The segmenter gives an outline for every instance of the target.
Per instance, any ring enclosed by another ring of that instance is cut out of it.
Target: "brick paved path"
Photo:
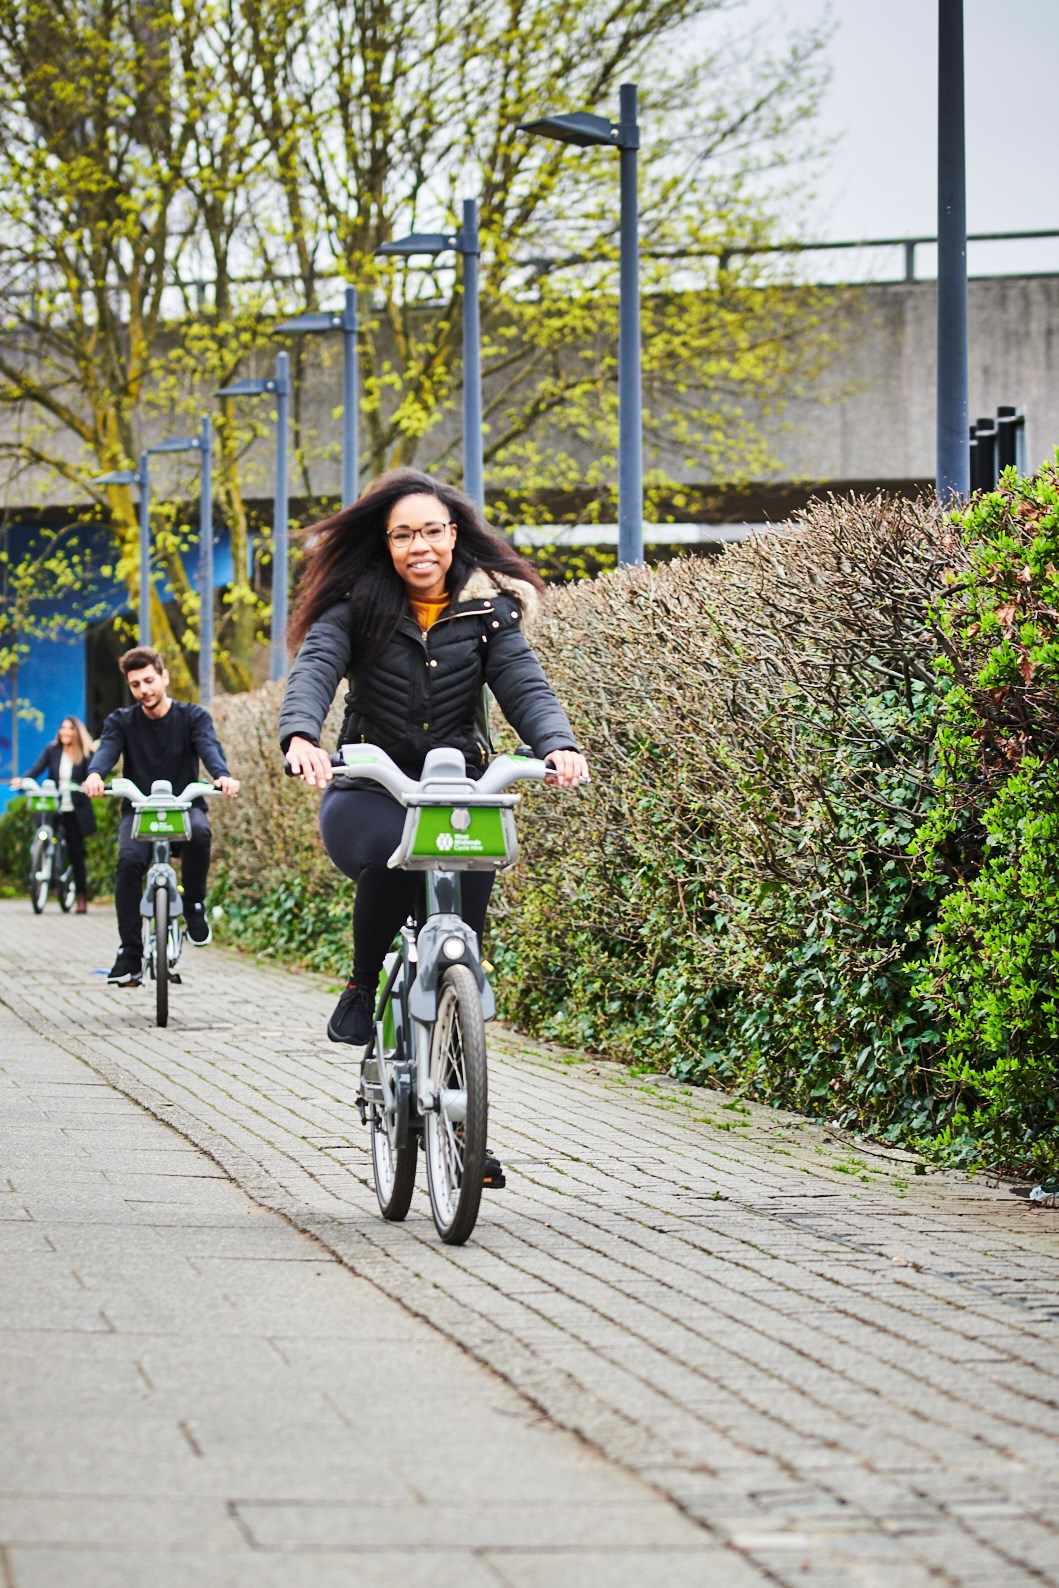
[[[908,1155],[863,1147],[798,1119],[574,1058],[497,1031],[491,1044],[491,1141],[508,1168],[509,1190],[488,1198],[472,1244],[452,1251],[437,1243],[423,1192],[404,1226],[387,1226],[376,1214],[366,1142],[352,1109],[355,1078],[321,1034],[333,997],[321,979],[287,973],[217,949],[189,955],[168,1031],[156,1030],[146,992],[109,990],[87,970],[108,965],[114,943],[110,916],[33,922],[25,905],[0,905],[1,996],[13,1012],[205,1151],[256,1201],[315,1237],[355,1273],[496,1371],[550,1418],[677,1503],[718,1556],[696,1579],[708,1584],[1007,1585],[1059,1582],[1059,1215],[962,1176],[917,1173]],[[326,1550],[347,1537],[342,1506],[272,1508],[261,1526],[286,1540]],[[53,957],[68,953],[67,998]],[[566,1581],[558,1556],[541,1583]]]

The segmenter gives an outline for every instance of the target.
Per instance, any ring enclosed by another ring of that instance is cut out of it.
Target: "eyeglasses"
[[[426,544],[438,544],[445,538],[449,531],[458,527],[453,523],[428,523],[420,528],[412,529],[402,527],[386,532],[392,546],[400,549],[410,546],[417,536],[421,536]]]

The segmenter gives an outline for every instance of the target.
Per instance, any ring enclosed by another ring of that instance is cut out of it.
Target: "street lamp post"
[[[343,338],[343,440],[342,463],[342,506],[348,506],[357,498],[359,474],[358,441],[358,375],[357,358],[358,318],[356,287],[348,286],[345,292],[345,306],[342,314],[326,312],[309,312],[285,321],[276,327],[277,332],[287,335],[319,334],[341,330]]]
[[[212,489],[212,423],[209,415],[203,415],[198,442],[200,457],[200,531],[199,554],[200,628],[199,643],[199,688],[200,704],[209,709],[214,694],[214,581]]]
[[[200,453],[200,540],[199,555],[200,633],[199,691],[201,704],[209,707],[213,693],[213,538],[211,469],[212,457],[212,432],[210,418],[204,415],[198,436],[171,438],[141,451],[138,469],[113,471],[96,478],[94,483],[104,485],[137,485],[139,489],[139,592],[138,641],[141,646],[151,647],[150,601],[151,595],[150,555],[150,490],[149,459],[151,455],[196,451]]]
[[[968,442],[968,332],[963,7],[961,0],[939,0],[938,15],[939,74],[938,79],[938,223],[936,492],[943,504],[952,496],[966,499],[970,486],[970,460]]]
[[[416,233],[380,246],[375,251],[376,256],[405,258],[420,254],[435,256],[448,250],[461,254],[464,299],[463,336],[464,490],[484,510],[484,463],[483,456],[479,281],[478,274],[479,246],[477,200],[463,200],[463,226],[455,233]]]
[[[282,678],[286,671],[286,642],[289,565],[289,491],[287,445],[289,394],[289,356],[284,350],[277,355],[275,376],[269,379],[240,381],[219,390],[217,395],[223,397],[255,396],[270,393],[276,396],[276,455],[273,548],[273,592],[270,649],[270,678],[274,681]]]
[[[92,483],[102,485],[136,485],[139,489],[138,521],[139,525],[139,587],[138,610],[138,642],[140,646],[151,647],[150,602],[151,588],[150,567],[149,451],[142,451],[137,470],[115,470],[95,478]]]
[[[643,564],[642,402],[641,348],[640,339],[637,154],[640,139],[637,115],[637,85],[624,83],[620,89],[619,121],[615,122],[588,112],[548,115],[520,125],[520,130],[580,147],[599,146],[617,147],[620,159],[620,251],[618,384],[619,390],[618,510],[618,560],[621,565],[635,566]]]

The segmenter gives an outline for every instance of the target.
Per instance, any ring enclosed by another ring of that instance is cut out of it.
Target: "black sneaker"
[[[142,980],[143,970],[141,954],[121,948],[114,965],[108,975],[108,985],[129,986],[138,985]]]
[[[191,943],[196,946],[204,946],[210,943],[212,939],[212,931],[203,903],[189,904],[185,903],[185,928],[187,936]]]
[[[366,1046],[372,1038],[372,1001],[368,993],[351,981],[343,992],[327,1024],[327,1035],[332,1042],[349,1044],[355,1046]]]
[[[503,1172],[501,1162],[487,1149],[485,1159],[483,1173],[483,1189],[503,1189],[506,1185],[506,1177]]]

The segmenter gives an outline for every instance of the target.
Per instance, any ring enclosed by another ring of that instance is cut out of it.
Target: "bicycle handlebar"
[[[12,791],[22,793],[41,793],[49,795],[57,795],[60,791],[54,779],[48,778],[39,783],[35,778],[24,777],[12,780]]]
[[[150,794],[145,794],[130,779],[118,777],[105,787],[104,794],[128,799],[136,808],[172,808],[176,806],[189,807],[195,798],[221,793],[215,784],[196,781],[188,784],[180,794],[174,794],[171,783],[166,780],[157,780],[153,783]]]
[[[403,806],[455,803],[470,805],[513,802],[515,797],[503,798],[506,790],[518,780],[545,781],[555,774],[545,761],[505,754],[497,757],[477,781],[467,775],[463,751],[448,747],[436,748],[427,753],[421,779],[417,781],[404,774],[389,755],[376,745],[346,744],[330,760],[336,771],[336,782],[368,779],[381,785]],[[286,775],[295,776],[289,762],[285,762]]]

